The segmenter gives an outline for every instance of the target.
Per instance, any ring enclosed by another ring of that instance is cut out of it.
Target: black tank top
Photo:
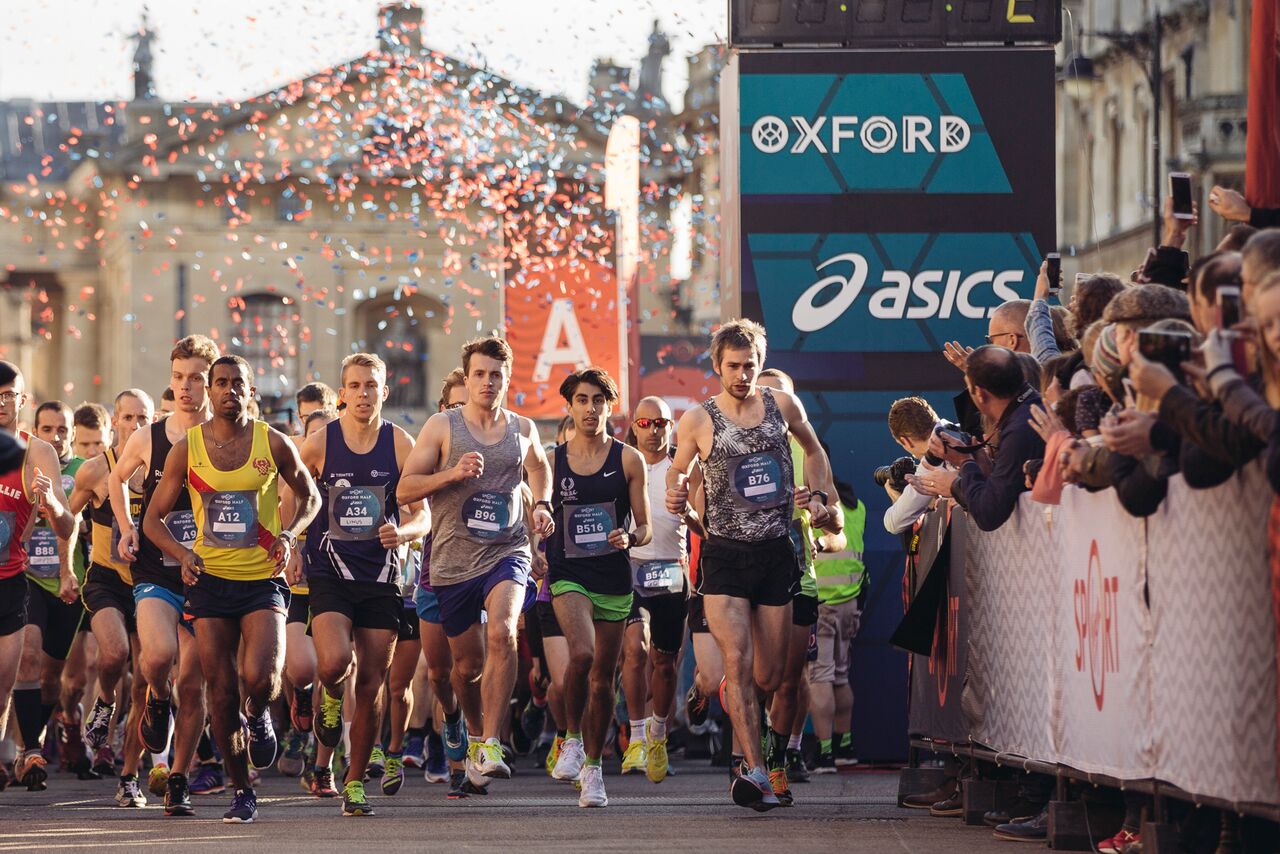
[[[615,439],[610,439],[611,444],[604,463],[598,471],[589,475],[578,474],[569,467],[566,444],[556,446],[554,453],[554,488],[552,502],[556,528],[546,544],[550,581],[568,581],[578,583],[591,592],[608,595],[624,595],[632,591],[630,564],[627,551],[616,550],[607,541],[608,532],[616,528],[629,529],[631,513],[629,490],[622,460],[623,444]]]
[[[147,539],[140,529],[139,552],[132,570],[134,584],[153,583],[179,594],[185,592],[181,576],[180,567],[167,565],[164,555],[159,548]],[[143,513],[144,516],[163,473],[166,459],[173,446],[168,438],[164,420],[151,425],[151,454],[143,485]],[[191,511],[190,495],[184,487],[180,492],[170,515]]]

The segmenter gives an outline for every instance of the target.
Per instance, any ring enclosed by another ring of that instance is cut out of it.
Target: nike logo
[[[604,473],[602,477],[607,478],[617,473],[616,469],[615,471]]]

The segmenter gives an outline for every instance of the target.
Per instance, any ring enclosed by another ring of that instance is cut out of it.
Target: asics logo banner
[[[970,124],[960,116],[942,115],[936,118],[923,115],[906,115],[896,118],[880,115],[873,115],[865,118],[855,115],[818,116],[814,121],[799,115],[789,116],[789,123],[777,115],[763,115],[752,125],[751,138],[756,149],[767,154],[775,154],[787,149],[790,155],[803,154],[811,148],[821,154],[839,154],[853,144],[873,154],[884,154],[895,151],[907,154],[924,153],[952,154],[962,151],[969,145],[971,134]]]
[[[956,316],[972,319],[988,318],[996,309],[989,298],[983,301],[986,305],[974,304],[979,290],[993,290],[997,303],[1020,298],[1014,286],[1023,281],[1025,269],[963,271],[940,269],[924,269],[912,274],[899,270],[883,270],[880,283],[867,287],[869,261],[860,253],[848,252],[831,257],[817,266],[816,272],[827,274],[807,287],[797,298],[792,311],[792,323],[799,332],[816,332],[839,320],[856,302],[864,290],[868,290],[867,308],[871,316],[878,319],[948,319]]]

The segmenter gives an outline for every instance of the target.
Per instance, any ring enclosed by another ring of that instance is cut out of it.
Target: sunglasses
[[[634,421],[634,426],[644,430],[650,429],[652,427],[656,427],[659,429],[664,429],[669,425],[673,423],[672,419],[662,418],[639,418]]]

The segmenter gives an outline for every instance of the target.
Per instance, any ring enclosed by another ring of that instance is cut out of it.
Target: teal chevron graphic
[[[1011,193],[1010,183],[962,73],[931,74],[743,74],[741,78],[741,190],[743,194],[836,194],[856,192]]]
[[[916,352],[938,349],[947,340],[981,341],[991,310],[1005,300],[1031,296],[1040,254],[1030,233],[955,233],[933,234],[842,233],[838,234],[751,234],[747,238],[751,270],[773,349],[794,352]]]

